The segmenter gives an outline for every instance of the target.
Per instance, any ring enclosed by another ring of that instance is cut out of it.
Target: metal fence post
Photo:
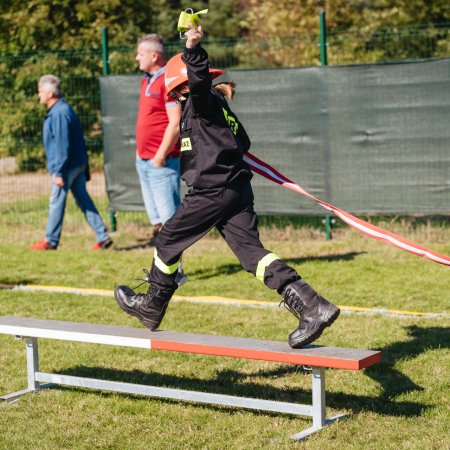
[[[324,66],[328,65],[327,50],[326,22],[326,16],[325,12],[319,12],[320,24],[320,57],[321,65]],[[332,221],[330,215],[326,215],[324,222],[326,235],[326,240],[332,240]]]
[[[325,12],[321,12],[319,13],[320,23],[320,55],[321,65],[328,65],[327,56],[327,47],[326,26],[326,17]]]
[[[108,29],[107,27],[102,27],[102,48],[103,70],[103,76],[107,76],[110,74],[109,55]],[[117,230],[117,226],[116,211],[110,211],[109,215],[110,225],[111,232],[115,232]]]
[[[108,32],[108,28],[103,26],[102,31],[102,46],[103,68],[103,75],[106,76],[110,74],[109,57],[109,53]]]

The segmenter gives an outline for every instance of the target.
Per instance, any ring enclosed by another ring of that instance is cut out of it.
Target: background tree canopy
[[[191,6],[195,11],[209,7],[209,12],[204,21],[209,38],[236,38],[245,36],[253,38],[272,36],[285,37],[308,33],[317,33],[317,15],[319,11],[326,11],[328,25],[331,29],[373,31],[391,26],[450,23],[450,6],[448,0],[327,0],[229,0],[225,2],[218,0],[202,1],[150,0],[30,0],[26,2],[15,0],[3,0],[0,4],[0,51],[51,49],[66,49],[80,47],[95,47],[99,45],[99,30],[103,27],[109,27],[111,45],[133,44],[142,33],[157,32],[169,40],[177,38],[176,24],[180,11]]]
[[[1,0],[0,6],[0,156],[17,156],[21,170],[33,170],[46,166],[40,132],[45,109],[38,104],[36,93],[38,78],[45,73],[54,73],[62,78],[64,92],[81,117],[91,154],[101,155],[102,147],[99,96],[97,78],[102,72],[101,28],[108,27],[110,48],[109,58],[112,73],[136,73],[135,44],[138,37],[149,32],[159,33],[167,40],[169,55],[183,48],[176,28],[179,12],[191,6],[195,11],[209,7],[209,13],[204,18],[208,51],[214,65],[225,67],[283,67],[319,64],[319,11],[325,11],[327,15],[329,64],[340,64],[449,56],[450,3],[446,0],[292,0],[212,0],[208,1],[152,0],[30,0],[26,2],[15,0]],[[101,166],[100,157],[95,160]]]
[[[81,47],[98,47],[100,43],[100,29],[108,26],[111,45],[127,45],[134,44],[140,35],[152,32],[160,33],[167,40],[179,38],[176,26],[180,11],[192,6],[195,11],[209,7],[207,30],[209,37],[236,37],[241,32],[239,24],[243,8],[242,2],[234,0],[224,2],[219,0],[203,1],[139,0],[92,0],[88,1],[66,0],[31,0],[25,3],[17,0],[2,0],[0,7],[0,50],[5,51],[48,49],[67,49]]]

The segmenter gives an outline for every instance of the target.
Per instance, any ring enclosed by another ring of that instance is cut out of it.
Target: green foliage
[[[42,145],[36,146],[34,147],[29,145],[23,147],[19,153],[18,151],[16,163],[19,171],[24,172],[33,172],[37,170],[43,169],[46,167],[45,158],[45,153]]]
[[[0,92],[1,99],[0,122],[1,135],[0,142],[0,152],[5,155],[18,156],[18,165],[21,170],[34,170],[45,165],[45,159],[42,147],[42,124],[46,113],[45,108],[39,105],[37,94],[37,83],[41,75],[48,73],[52,73],[62,78],[62,87],[67,99],[75,109],[80,117],[90,151],[97,152],[102,150],[102,142],[101,138],[98,87],[97,76],[101,68],[101,60],[99,51],[86,52],[74,50],[54,51],[13,52],[0,54],[0,64],[4,70]]]
[[[24,3],[17,0],[2,0],[0,7],[0,156],[20,155],[20,167],[39,167],[43,164],[36,149],[40,146],[42,121],[45,111],[38,104],[36,94],[38,78],[45,73],[53,73],[61,77],[66,97],[80,116],[90,152],[96,165],[101,164],[102,136],[100,121],[100,103],[97,78],[102,72],[101,28],[108,27],[110,50],[109,57],[111,74],[136,73],[135,48],[137,37],[150,32],[160,33],[166,40],[168,57],[181,51],[183,47],[176,28],[179,12],[191,6],[196,11],[209,8],[208,14],[202,18],[206,34],[208,50],[212,64],[218,67],[284,67],[320,64],[318,12],[326,11],[328,32],[328,60],[330,64],[386,61],[450,55],[450,39],[449,32],[450,12],[447,0],[419,0],[412,2],[405,0],[353,0],[265,0],[232,0],[225,2],[218,0],[94,0],[86,3],[73,0],[31,0]]]
[[[369,2],[362,0],[349,1],[341,0],[318,1],[314,0],[269,0],[262,2],[250,0],[247,14],[241,24],[246,34],[246,40],[242,41],[239,46],[243,58],[241,62],[247,66],[266,67],[284,67],[320,64],[318,27],[319,28],[318,12],[325,11],[327,24],[329,63],[334,64],[425,58],[448,55],[450,51],[449,43],[448,24],[450,20],[450,9],[446,0],[433,1],[421,0],[414,2],[406,0],[377,0]],[[447,24],[446,28],[442,28],[443,24]]]
[[[111,45],[135,44],[137,38],[143,34],[153,32],[159,33],[167,40],[179,38],[176,26],[180,11],[190,7],[196,11],[209,7],[209,13],[204,19],[208,37],[233,37],[238,36],[241,6],[237,0],[223,2],[219,0],[204,1],[141,0],[95,0],[87,2],[80,2],[73,0],[31,0],[25,3],[15,0],[4,0],[0,5],[0,51],[12,51],[48,49],[67,49],[83,47],[100,47],[100,31],[102,27],[108,27]]]
[[[78,2],[73,0],[31,0],[25,4],[16,0],[6,0],[0,4],[0,99],[0,156],[17,155],[20,170],[31,170],[45,165],[44,153],[36,149],[41,145],[41,129],[45,110],[38,105],[36,92],[38,78],[45,73],[52,73],[60,77],[66,98],[80,117],[94,168],[101,164],[102,136],[100,121],[100,103],[97,78],[102,74],[101,29],[107,26],[111,50],[109,57],[112,74],[137,72],[135,58],[135,44],[138,37],[154,31],[169,40],[168,47],[169,56],[182,50],[183,43],[179,38],[176,25],[180,11],[188,7],[198,9],[211,8],[205,19],[208,36],[212,39],[234,36],[238,33],[239,14],[237,1],[222,2],[215,0],[210,2],[202,1],[113,0],[105,1]],[[211,49],[211,56],[222,58],[228,53],[220,46]],[[170,39],[176,40],[172,45]]]
[[[67,49],[79,47],[98,47],[100,29],[105,26],[110,29],[112,42],[122,43],[131,42],[140,34],[142,29],[153,26],[154,7],[158,2],[154,0],[116,0],[80,2],[73,0],[31,0],[25,3],[15,0],[5,0],[0,7],[0,12],[2,19],[7,26],[0,35],[0,47],[6,50],[39,49],[45,48],[58,49]]]

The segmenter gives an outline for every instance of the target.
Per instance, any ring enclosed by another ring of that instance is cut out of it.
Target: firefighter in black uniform
[[[250,141],[244,128],[229,107],[226,99],[232,99],[234,92],[234,83],[222,83],[212,86],[212,79],[224,72],[210,68],[206,51],[200,45],[203,34],[201,25],[190,29],[187,33],[186,49],[183,54],[176,55],[167,63],[165,75],[166,89],[168,94],[178,99],[182,106],[181,131],[181,175],[190,189],[177,211],[163,226],[158,236],[152,266],[145,280],[151,284],[146,294],[136,293],[126,285],[115,288],[115,297],[119,305],[125,312],[138,318],[141,323],[152,330],[158,328],[166,311],[168,304],[177,287],[175,280],[179,261],[183,252],[215,226],[237,257],[245,270],[253,274],[270,288],[275,289],[283,297],[282,302],[299,320],[299,325],[289,336],[289,345],[294,348],[299,348],[317,339],[326,327],[331,325],[341,312],[337,307],[320,296],[289,266],[274,254],[264,248],[259,238],[256,215],[253,209],[253,194],[250,182],[252,172],[242,156],[250,148]]]

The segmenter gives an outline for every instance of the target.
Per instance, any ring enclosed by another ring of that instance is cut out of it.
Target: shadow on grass
[[[362,254],[366,254],[368,252],[350,252],[348,253],[332,255],[315,256],[299,258],[289,258],[285,259],[286,262],[291,263],[298,264],[317,261],[324,262],[345,261],[349,261]]]
[[[198,280],[207,279],[219,276],[223,276],[232,275],[240,272],[244,270],[240,264],[236,263],[237,264],[224,264],[217,266],[212,267],[208,267],[204,269],[200,269],[193,271],[187,271],[189,278],[193,280]]]
[[[209,380],[152,372],[116,370],[96,367],[77,366],[60,372],[60,374],[147,385],[212,393],[295,403],[311,404],[311,389],[278,387],[264,383],[264,379],[271,381],[289,375],[307,376],[310,385],[310,373],[301,366],[283,366],[272,369],[263,369],[250,373],[243,373],[239,371],[226,369],[218,371],[215,378]],[[412,417],[419,416],[431,406],[425,404],[406,401],[395,401],[395,397],[407,390],[422,389],[411,381],[408,377],[394,368],[396,360],[409,356],[414,357],[431,348],[443,347],[439,343],[444,342],[448,328],[431,328],[409,327],[414,340],[393,344],[383,349],[383,361],[365,370],[365,374],[382,385],[384,393],[380,396],[365,396],[342,392],[327,393],[327,405],[335,409],[344,409],[354,411],[372,411],[382,415]],[[261,383],[250,381],[256,377],[263,378]],[[74,389],[67,387],[60,387],[64,389]],[[213,404],[205,407],[215,407]]]
[[[156,242],[155,238],[150,238],[152,239],[137,239],[137,243],[120,247],[119,247],[115,245],[113,248],[114,251],[130,251],[140,249],[147,249],[154,248]]]
[[[0,280],[0,289],[4,289],[6,290],[13,289],[18,285],[25,285],[34,284],[35,280],[26,279],[22,279],[16,280],[7,279],[5,280]]]
[[[407,327],[409,339],[408,341],[396,342],[380,349],[382,353],[382,358],[381,362],[366,369],[365,372],[368,376],[379,383],[383,389],[382,398],[393,398],[401,394],[412,391],[422,391],[424,388],[418,385],[411,379],[395,368],[395,364],[400,360],[408,358],[411,359],[429,350],[443,348],[450,349],[450,328],[444,327],[421,327],[414,325]]]
[[[237,264],[224,264],[219,266],[196,270],[191,272],[188,267],[188,276],[195,280],[208,279],[216,276],[231,275],[242,271],[243,269],[240,264],[236,263]],[[321,261],[327,262],[340,261],[349,261],[353,259],[357,256],[367,252],[349,252],[349,253],[334,255],[315,256],[300,258],[282,258],[289,264],[300,264],[308,262]]]

